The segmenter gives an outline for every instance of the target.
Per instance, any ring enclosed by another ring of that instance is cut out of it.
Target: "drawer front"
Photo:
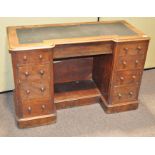
[[[114,77],[113,84],[115,86],[124,85],[128,85],[132,84],[136,83],[135,84],[140,82],[142,74],[142,71],[138,70],[133,70],[131,71],[118,71],[116,72]]]
[[[36,82],[28,82],[30,83],[24,82],[19,85],[19,89],[22,101],[23,100],[39,99],[46,98],[50,98],[50,91],[49,82],[43,82],[45,83],[38,81],[34,81]]]
[[[50,75],[49,75],[50,73],[49,72],[50,64],[46,64],[42,65],[35,65],[37,66],[31,65],[26,65],[18,67],[18,75],[19,79],[21,82],[24,81],[30,82],[31,81],[41,80],[46,81],[44,80],[49,81],[50,79]]]
[[[18,52],[17,55],[17,64],[19,65],[33,63],[40,63],[49,62],[50,60],[50,53],[46,50],[35,50],[35,53],[34,51],[24,52]]]
[[[83,43],[75,44],[63,45],[59,45],[54,48],[53,58],[55,59],[62,58],[70,57],[83,56],[95,55],[104,54],[112,53],[113,46],[112,42],[95,42],[91,43]]]
[[[138,96],[138,89],[139,91],[138,85],[134,85],[136,86],[131,86],[115,87],[113,90],[113,94],[112,96],[113,104],[115,104],[119,103],[132,101],[137,100]]]
[[[22,109],[23,117],[31,117],[35,116],[44,115],[52,113],[52,103],[51,103],[48,101],[40,102],[36,102],[36,103],[33,101],[30,103],[23,104]]]
[[[118,49],[119,53],[119,56],[123,56],[134,55],[145,55],[145,54],[147,51],[147,42],[138,42],[134,43],[130,42],[132,43],[124,43],[120,45],[119,46],[119,51]]]
[[[137,69],[143,69],[145,60],[145,55],[140,55],[142,56],[136,56],[132,57],[134,56],[123,57],[119,57],[117,61],[116,68],[116,70],[122,70]]]

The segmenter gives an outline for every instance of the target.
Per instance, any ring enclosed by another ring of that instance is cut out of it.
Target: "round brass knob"
[[[45,87],[41,87],[40,89],[42,93],[43,92],[45,91]]]
[[[27,110],[28,110],[29,114],[30,113],[32,112],[32,108],[29,106]]]
[[[119,92],[118,97],[121,98],[122,96],[121,92],[120,94]]]
[[[127,52],[129,49],[126,47],[123,49]]]
[[[29,72],[27,70],[25,73],[26,78],[27,77],[29,76]]]
[[[130,94],[128,95],[133,96],[133,92],[132,91],[128,93]]]
[[[39,58],[41,61],[43,57],[40,53]]]
[[[25,55],[23,58],[24,62],[25,61],[27,60],[27,56]]]
[[[26,90],[26,92],[29,96],[30,93],[30,90]]]
[[[44,75],[44,70],[41,70],[39,71],[40,75]]]
[[[42,110],[45,110],[45,105],[43,105],[41,106]]]

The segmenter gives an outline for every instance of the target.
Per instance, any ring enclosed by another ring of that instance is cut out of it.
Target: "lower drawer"
[[[131,70],[127,71],[118,71],[116,72],[114,77],[113,84],[115,86],[126,85],[130,85],[138,83],[140,83],[141,78],[142,74],[142,71],[140,70]]]
[[[46,115],[52,113],[53,107],[52,103],[49,101],[42,102],[41,100],[41,102],[37,101],[31,101],[33,102],[24,103],[22,106],[22,111],[23,117],[30,117],[42,115]]]
[[[48,82],[42,81],[44,82],[38,81],[34,81],[36,82],[24,82],[20,84],[19,89],[20,94],[21,98],[22,101],[26,100],[39,99],[46,98],[50,98],[50,86]]]
[[[45,81],[49,81],[50,79],[50,65],[52,64],[48,63],[45,63],[47,64],[30,65],[26,65],[20,66],[17,68],[18,76],[18,77],[21,82],[21,83],[25,81],[25,82],[32,81],[40,80]]]
[[[123,70],[138,69],[143,69],[145,61],[145,55],[142,55],[138,56],[133,56],[119,57],[117,61],[116,68],[117,72],[119,70]]]
[[[133,101],[138,99],[139,86],[137,85],[133,85],[135,86],[129,86],[115,87],[113,88],[112,97],[112,104],[115,104],[124,102],[128,102]]]

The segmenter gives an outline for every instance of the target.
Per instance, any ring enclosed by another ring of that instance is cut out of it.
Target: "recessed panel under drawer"
[[[76,81],[83,80],[88,80],[92,79],[92,73],[93,61],[93,57],[83,57],[81,58],[63,59],[59,61],[54,61],[54,83],[60,83]]]

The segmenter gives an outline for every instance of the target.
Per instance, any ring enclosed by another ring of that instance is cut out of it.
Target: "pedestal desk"
[[[17,124],[20,128],[31,127],[48,124],[56,122],[58,109],[87,105],[95,103],[100,103],[106,113],[113,113],[136,109],[138,106],[138,97],[143,70],[147,52],[149,40],[149,37],[125,21],[108,21],[104,22],[95,22],[81,23],[59,24],[25,26],[7,27],[9,50],[10,54],[11,52],[15,87],[14,94],[14,98]]]

